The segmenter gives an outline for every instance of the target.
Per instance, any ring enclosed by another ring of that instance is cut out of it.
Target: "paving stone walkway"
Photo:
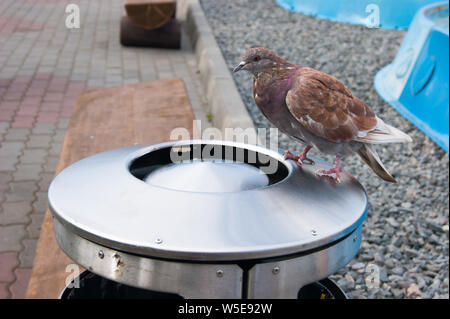
[[[53,178],[64,134],[78,93],[88,88],[113,86],[176,77],[183,78],[197,119],[201,119],[203,128],[208,126],[204,110],[205,105],[194,55],[183,34],[183,49],[179,50],[125,48],[120,45],[119,38],[120,17],[125,14],[123,7],[124,0],[0,0],[0,298],[23,298],[30,276],[36,246],[47,203],[46,197],[49,184]],[[65,9],[68,3],[79,4],[81,21],[80,29],[67,29],[65,25],[66,16]]]

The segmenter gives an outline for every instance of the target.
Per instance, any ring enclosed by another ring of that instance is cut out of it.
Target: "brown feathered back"
[[[304,126],[314,134],[334,142],[349,141],[355,139],[360,131],[368,131],[374,128],[377,124],[377,119],[373,111],[363,102],[356,97],[338,80],[334,77],[324,73],[307,67],[303,67],[298,69],[292,88],[288,93],[286,99],[286,103],[293,116]]]

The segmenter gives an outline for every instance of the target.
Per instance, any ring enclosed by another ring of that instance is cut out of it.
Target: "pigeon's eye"
[[[254,56],[253,59],[254,62],[258,62],[260,59],[260,57],[258,56]]]

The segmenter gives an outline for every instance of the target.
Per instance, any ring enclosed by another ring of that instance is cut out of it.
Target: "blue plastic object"
[[[382,69],[375,76],[375,88],[380,96],[406,118],[420,129],[448,153],[449,149],[449,2],[441,2],[424,7],[416,14],[393,62]]]
[[[285,9],[335,21],[364,25],[370,27],[379,27],[391,29],[400,29],[407,28],[410,24],[416,12],[423,6],[436,2],[436,0],[276,0],[277,4]]]

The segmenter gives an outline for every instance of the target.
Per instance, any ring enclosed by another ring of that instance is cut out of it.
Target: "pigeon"
[[[331,154],[335,156],[335,161],[333,167],[327,170],[323,169],[315,171],[317,175],[334,175],[333,179],[339,184],[341,172],[353,177],[340,167],[340,162],[344,157],[357,153],[361,158],[373,171],[377,175],[385,181],[396,183],[395,179],[386,169],[373,146],[375,144],[412,142],[411,137],[380,119],[367,104],[359,99],[341,82],[337,78],[309,67],[289,63],[270,50],[262,47],[256,47],[248,50],[244,55],[241,62],[234,68],[233,73],[243,70],[253,73],[253,96],[258,108],[269,121],[282,132],[305,145],[304,149],[299,155],[295,155],[287,150],[284,155],[285,159],[296,160],[300,166],[305,162],[313,165],[314,161],[306,155],[312,147],[325,154]]]

